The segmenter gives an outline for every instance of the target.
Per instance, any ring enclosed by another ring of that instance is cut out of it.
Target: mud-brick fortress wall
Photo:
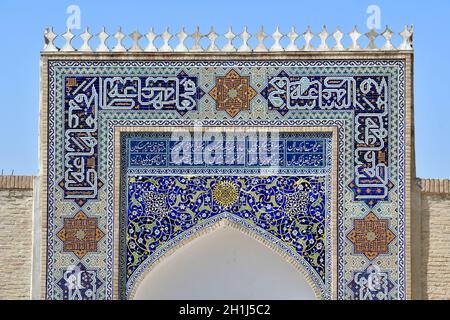
[[[31,285],[33,238],[33,202],[33,188],[35,177],[25,176],[0,176],[0,299],[31,299]],[[417,179],[417,190],[414,194],[413,203],[421,208],[419,216],[420,220],[418,224],[420,233],[420,251],[421,259],[417,262],[421,275],[421,281],[419,285],[422,299],[450,299],[450,180],[434,179]]]
[[[0,286],[0,299],[30,299],[31,285],[32,257],[32,239],[33,185],[34,177],[28,176],[0,176]]]
[[[422,257],[422,299],[450,299],[450,180],[432,179],[424,179],[419,181],[421,188],[421,223],[422,235],[421,239]]]

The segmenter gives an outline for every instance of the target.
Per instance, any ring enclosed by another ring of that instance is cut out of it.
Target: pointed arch
[[[123,290],[126,290],[125,295],[128,299],[133,299],[140,284],[153,269],[163,261],[184,246],[194,240],[209,234],[220,228],[229,227],[241,232],[261,243],[266,247],[280,256],[287,262],[291,264],[303,277],[314,293],[315,299],[326,299],[326,290],[322,280],[312,267],[300,256],[280,240],[276,238],[266,231],[251,225],[247,222],[231,214],[225,212],[200,224],[193,228],[184,232],[170,242],[145,260],[135,271],[128,280],[127,285]]]

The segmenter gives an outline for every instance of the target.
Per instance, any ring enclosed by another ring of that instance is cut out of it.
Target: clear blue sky
[[[450,100],[449,96],[450,56],[450,0],[406,1],[356,1],[345,0],[325,1],[287,1],[283,0],[269,1],[228,0],[224,1],[139,1],[135,0],[117,1],[80,1],[46,1],[0,0],[0,27],[1,32],[0,63],[2,74],[0,78],[0,172],[20,174],[36,174],[38,170],[39,61],[39,55],[43,42],[43,31],[46,26],[53,26],[58,33],[64,32],[68,15],[65,11],[70,4],[78,5],[81,10],[81,27],[89,26],[92,33],[97,33],[103,25],[111,32],[116,31],[119,25],[128,34],[136,29],[143,32],[154,26],[159,33],[168,25],[175,32],[183,25],[190,34],[198,24],[205,33],[213,24],[218,32],[223,33],[228,25],[232,25],[235,33],[240,33],[245,24],[254,33],[263,24],[267,33],[272,32],[277,25],[286,33],[293,24],[300,34],[310,24],[314,32],[318,32],[325,22],[331,31],[338,25],[346,32],[350,31],[353,25],[358,25],[360,30],[366,32],[367,7],[373,4],[380,7],[382,29],[387,23],[395,31],[400,31],[405,24],[414,24],[415,64],[415,118],[417,173],[418,177],[437,178],[450,178]]]

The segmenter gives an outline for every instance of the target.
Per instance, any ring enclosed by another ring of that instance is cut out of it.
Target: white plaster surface
[[[297,269],[278,254],[261,243],[247,235],[230,227],[223,227],[194,240],[175,251],[172,255],[167,257],[146,275],[136,290],[135,299],[314,299],[315,297],[312,289],[303,276]]]

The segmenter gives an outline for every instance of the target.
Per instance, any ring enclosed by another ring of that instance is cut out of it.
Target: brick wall
[[[33,177],[4,176],[0,176],[0,273],[1,277],[0,284],[0,299],[30,299],[32,243],[32,216],[33,194]]]
[[[422,191],[422,299],[450,299],[450,180],[427,179],[421,181]]]

